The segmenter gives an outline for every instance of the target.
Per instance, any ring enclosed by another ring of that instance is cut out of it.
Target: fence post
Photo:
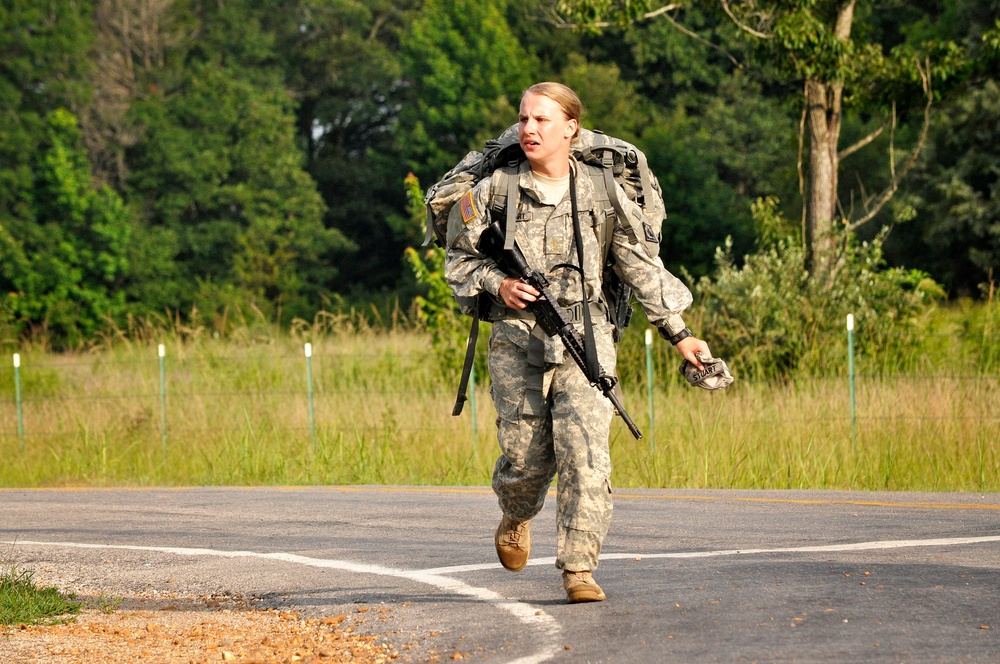
[[[652,357],[652,329],[647,329],[645,333],[646,366],[647,372],[647,384],[649,423],[648,432],[650,453],[655,453],[655,422],[654,399],[653,364]]]
[[[311,343],[305,343],[304,348],[304,352],[306,360],[307,392],[308,400],[308,411],[309,421],[311,450],[315,455],[316,447],[315,414],[314,407],[314,399],[312,373],[312,347]]]
[[[19,451],[23,454],[25,449],[24,444],[23,410],[22,407],[22,395],[20,371],[20,355],[14,352],[13,359],[15,386],[16,414],[17,418],[17,429],[19,445]]]
[[[165,461],[167,454],[167,425],[166,402],[165,358],[165,344],[158,344],[159,371],[161,422],[161,438],[162,454]]]
[[[854,318],[853,314],[847,314],[848,352],[849,389],[851,424],[852,455],[854,452],[854,448],[856,437],[856,406],[855,383],[854,342]]]

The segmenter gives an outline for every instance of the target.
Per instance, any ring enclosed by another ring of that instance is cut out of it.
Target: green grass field
[[[461,417],[450,417],[458,372],[440,368],[427,335],[417,331],[367,332],[328,333],[312,340],[312,420],[302,339],[285,334],[249,336],[234,340],[167,340],[165,361],[165,411],[161,410],[160,367],[155,342],[121,342],[93,352],[58,354],[27,350],[21,356],[22,436],[18,436],[14,375],[9,361],[0,374],[0,483],[4,487],[159,485],[276,485],[321,484],[488,485],[496,453],[494,416],[486,385],[477,385],[474,422],[469,404]],[[618,420],[614,424],[611,444],[615,483],[618,487],[863,489],[867,490],[1000,491],[1000,375],[942,361],[919,373],[877,373],[860,361],[853,427],[847,375],[768,382],[740,379],[726,391],[712,393],[688,387],[675,376],[677,356],[662,342],[655,353],[654,427],[650,429],[644,365],[633,354],[622,353],[631,366],[625,374],[625,404],[646,437],[636,442]]]

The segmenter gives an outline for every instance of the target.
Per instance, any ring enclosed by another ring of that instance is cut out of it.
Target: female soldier
[[[489,207],[498,177],[516,177],[518,186],[517,215],[515,240],[531,267],[545,275],[559,304],[572,313],[590,308],[599,363],[609,372],[615,371],[615,348],[601,288],[604,259],[597,231],[606,223],[614,224],[610,250],[617,273],[632,290],[649,319],[692,365],[703,368],[697,354],[711,355],[707,344],[689,333],[680,315],[692,302],[690,291],[668,271],[646,243],[629,236],[618,215],[600,203],[586,166],[571,157],[571,144],[579,132],[582,105],[575,92],[560,83],[545,82],[527,88],[520,101],[518,139],[526,158],[520,165],[504,167],[476,185],[454,208],[449,220],[446,278],[457,296],[472,296],[487,292],[495,301],[489,356],[492,398],[498,414],[498,439],[502,453],[495,466],[492,483],[503,515],[494,540],[501,565],[515,572],[525,566],[530,550],[529,521],[541,510],[552,479],[557,473],[557,568],[561,569],[568,603],[600,601],[607,597],[592,577],[612,513],[609,446],[612,405],[572,360],[565,357],[560,339],[546,335],[527,309],[541,294],[529,284],[504,274],[495,262],[476,247],[491,221]],[[611,194],[628,213],[635,214],[638,208],[617,184]],[[573,223],[571,187],[575,188],[579,218]],[[567,268],[577,262],[577,242],[583,245],[583,265]]]

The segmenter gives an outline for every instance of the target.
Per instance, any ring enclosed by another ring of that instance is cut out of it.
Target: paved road
[[[554,500],[533,523],[534,554],[528,568],[512,575],[495,562],[491,535],[500,514],[489,489],[363,487],[359,488],[221,488],[113,490],[0,490],[0,543],[0,556],[28,566],[44,567],[111,594],[142,588],[166,592],[237,593],[261,596],[263,603],[289,605],[309,616],[349,614],[358,631],[377,634],[399,648],[405,662],[462,654],[465,661],[518,662],[986,662],[1000,662],[1000,495],[809,492],[618,491],[615,515],[597,576],[610,598],[601,604],[565,606],[558,571],[554,569]]]

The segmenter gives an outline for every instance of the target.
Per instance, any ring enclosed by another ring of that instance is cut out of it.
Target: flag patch
[[[477,214],[473,200],[472,191],[468,191],[460,200],[460,206],[463,222],[467,224],[477,216]]]

